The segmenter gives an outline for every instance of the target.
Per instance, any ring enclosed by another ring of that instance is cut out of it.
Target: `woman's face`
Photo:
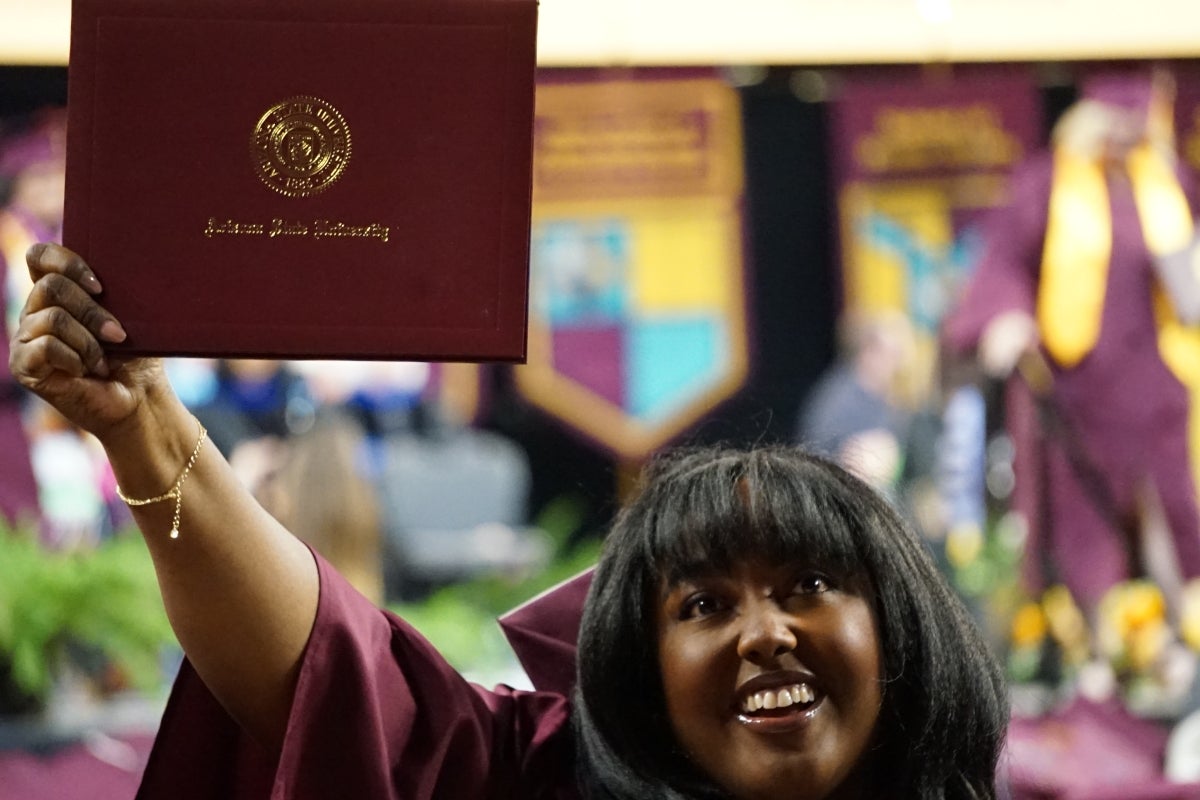
[[[740,800],[783,797],[810,800],[861,796],[864,786],[863,755],[871,743],[881,705],[881,658],[875,620],[865,588],[856,582],[843,583],[816,570],[758,563],[735,564],[730,571],[690,578],[664,588],[658,614],[658,649],[667,709],[675,735],[695,765]]]

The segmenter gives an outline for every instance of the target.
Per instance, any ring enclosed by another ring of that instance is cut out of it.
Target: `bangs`
[[[864,574],[867,525],[862,497],[853,494],[849,485],[833,476],[826,465],[813,462],[811,456],[760,450],[712,458],[690,465],[680,464],[661,480],[649,500],[657,509],[647,553],[656,570],[670,585],[690,577],[727,572],[731,564],[758,559],[766,563],[795,563],[842,578]]]

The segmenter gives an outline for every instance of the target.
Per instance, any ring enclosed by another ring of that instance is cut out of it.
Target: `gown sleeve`
[[[185,660],[173,689],[136,799],[143,800],[305,800],[321,798],[357,798],[406,800],[492,798],[575,798],[568,703],[564,695],[548,692],[522,692],[501,686],[491,691],[465,681],[414,629],[359,594],[318,555],[320,596],[315,623],[304,653],[283,746],[277,762],[240,729]]]
[[[974,350],[989,322],[1004,311],[1020,311],[1034,315],[1053,168],[1052,154],[1042,153],[1030,159],[1015,170],[1010,180],[1008,201],[990,214],[985,222],[983,251],[955,307],[943,323],[942,337],[952,353],[964,355]]]

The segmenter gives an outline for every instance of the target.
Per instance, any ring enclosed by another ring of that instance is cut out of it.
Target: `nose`
[[[798,643],[795,633],[790,624],[790,617],[772,601],[764,599],[744,609],[742,616],[743,624],[738,643],[738,653],[740,657],[757,665],[773,660],[795,649]]]

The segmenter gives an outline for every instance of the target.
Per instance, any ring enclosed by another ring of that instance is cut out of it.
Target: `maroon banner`
[[[517,389],[530,403],[627,462],[639,462],[692,426],[743,386],[749,369],[744,284],[742,131],[737,91],[710,72],[621,69],[539,82],[535,123],[528,365],[516,369]]]
[[[887,73],[887,77],[847,78],[833,108],[834,180],[839,208],[844,310],[868,313],[900,310],[910,318],[917,334],[918,358],[910,388],[916,400],[926,395],[932,379],[937,327],[977,256],[980,216],[1004,201],[1009,172],[1042,138],[1042,117],[1037,88],[1031,70],[1017,67],[935,72]]]

